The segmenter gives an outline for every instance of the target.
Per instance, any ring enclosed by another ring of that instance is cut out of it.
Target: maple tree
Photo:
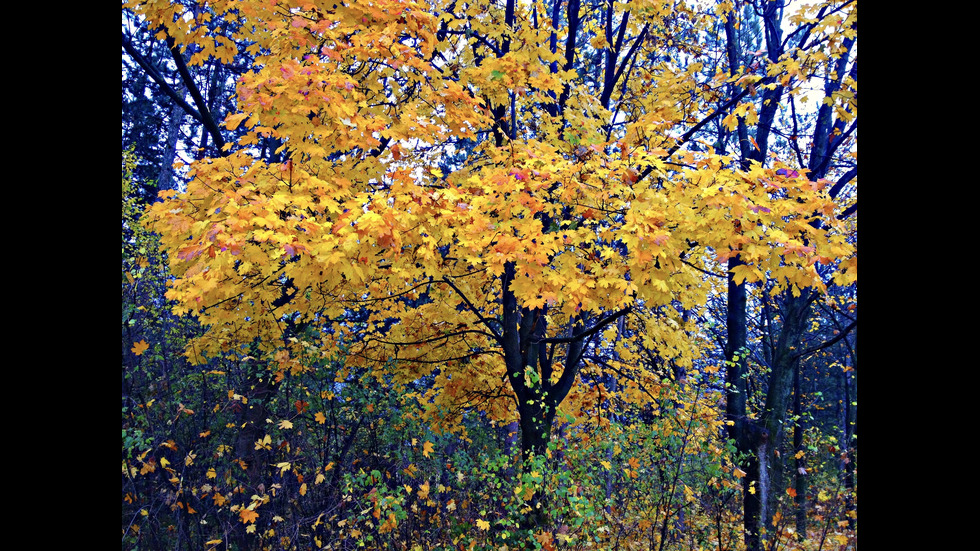
[[[856,12],[847,4],[813,6],[809,16],[805,12],[790,20],[798,25],[791,33],[784,30],[782,6],[769,2],[754,14],[747,8],[741,18],[734,12],[725,21],[726,54],[729,71],[734,72],[740,59],[755,58],[751,63],[757,65],[759,57],[772,63],[783,57],[791,44],[805,51],[820,42],[819,25],[830,17],[844,23],[837,38],[825,44],[826,49],[812,49],[809,68],[798,74],[789,74],[759,96],[755,131],[750,133],[747,117],[736,117],[726,129],[720,129],[719,142],[724,140],[724,130],[736,130],[736,145],[743,168],[753,162],[764,162],[773,137],[782,137],[782,150],[796,157],[799,166],[807,168],[810,179],[827,182],[826,176],[843,164],[834,155],[848,156],[851,137],[857,126],[856,102],[851,101],[856,90]],[[782,294],[777,303],[781,325],[766,355],[769,372],[767,397],[757,418],[748,417],[747,361],[750,351],[747,340],[746,285],[733,276],[743,267],[742,254],[729,257],[728,302],[726,315],[727,417],[732,424],[729,431],[739,450],[748,457],[744,489],[746,547],[750,549],[760,549],[760,523],[769,523],[779,496],[764,481],[774,479],[774,487],[781,487],[782,465],[778,452],[783,437],[790,396],[795,392],[793,415],[801,418],[799,386],[799,360],[810,352],[803,340],[812,305],[826,295],[810,290]],[[824,79],[821,104],[816,119],[807,126],[796,113],[796,97],[804,94],[794,82],[816,75]],[[763,46],[746,57],[736,28],[753,20],[764,30],[756,45]],[[840,170],[827,194],[836,199],[856,175],[856,169]],[[815,216],[809,223],[819,227],[830,215],[844,220],[856,211],[856,200],[852,197],[843,211]],[[805,494],[801,474],[806,469],[798,463],[796,502],[800,504]],[[777,124],[780,101],[786,94],[791,111]],[[802,506],[798,507],[796,527],[799,533],[806,532]],[[798,425],[794,432],[794,443],[798,455],[802,446],[801,430]],[[801,146],[802,137],[810,131],[809,148]],[[748,492],[753,485],[759,485],[761,492]],[[840,308],[832,299],[827,302],[831,307]],[[841,98],[849,99],[837,106]]]
[[[811,153],[809,165],[791,145],[767,155],[767,139],[747,127],[771,128],[778,107],[842,49],[852,27],[852,2],[825,3],[799,15],[800,42],[779,42],[752,66],[728,61],[710,70],[713,52],[703,42],[723,19],[734,26],[733,6],[723,2],[708,9],[667,1],[463,2],[210,1],[205,4],[133,0],[123,3],[166,42],[178,66],[233,61],[245,67],[235,85],[235,108],[217,128],[201,100],[196,113],[221,153],[181,166],[188,183],[179,190],[165,190],[147,212],[147,225],[158,233],[174,277],[165,296],[207,329],[186,347],[191,363],[259,357],[270,369],[250,378],[259,405],[248,413],[253,428],[266,416],[266,399],[281,381],[322,370],[328,361],[338,382],[360,372],[424,408],[426,423],[442,432],[462,429],[464,411],[476,408],[498,423],[518,422],[522,456],[529,462],[560,450],[551,441],[557,418],[575,422],[612,397],[625,408],[667,401],[664,381],[693,370],[706,352],[701,317],[719,284],[706,274],[728,271],[731,290],[757,281],[774,294],[810,302],[832,286],[856,282],[856,257],[842,184],[828,181],[827,153]],[[843,111],[841,135],[856,108],[851,82],[828,92],[828,108]],[[242,432],[241,447],[263,465],[273,451],[267,433]],[[725,154],[726,136],[705,140],[710,125],[738,136],[739,156]],[[374,496],[374,519],[403,498]],[[734,363],[745,338],[729,335],[728,360]],[[255,522],[255,502],[238,510],[242,522]],[[813,143],[826,142],[828,124],[817,123]],[[729,396],[732,422],[746,418]],[[741,384],[737,369],[728,370],[733,384]]]

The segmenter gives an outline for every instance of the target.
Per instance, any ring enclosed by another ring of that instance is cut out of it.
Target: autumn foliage
[[[732,444],[725,415],[726,383],[725,285],[752,288],[754,380],[778,389],[776,358],[765,359],[765,344],[800,322],[795,365],[814,391],[845,392],[854,363],[847,324],[856,304],[856,179],[856,77],[845,76],[857,31],[853,1],[800,6],[781,42],[769,26],[754,38],[770,45],[737,67],[729,62],[735,38],[724,41],[724,21],[775,22],[765,2],[707,5],[657,1],[545,2],[219,0],[206,3],[130,0],[122,8],[190,72],[235,66],[233,105],[225,112],[195,111],[214,153],[177,163],[182,183],[142,209],[133,198],[135,155],[124,155],[123,178],[123,542],[124,548],[293,549],[470,549],[743,548],[742,530],[743,450]],[[842,483],[854,450],[834,418],[794,416],[805,450],[789,449],[785,456],[807,457],[811,501],[803,506],[788,478],[766,481],[765,540],[813,550],[831,540],[842,549],[853,536],[853,488]],[[809,531],[797,535],[789,521],[799,510],[813,517]],[[770,143],[754,130],[761,117],[781,134]],[[803,322],[782,314],[793,301],[807,300]],[[762,387],[748,403],[761,416]]]

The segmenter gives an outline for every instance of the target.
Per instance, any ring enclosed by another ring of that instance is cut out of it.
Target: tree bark
[[[844,467],[844,486],[846,490],[845,498],[846,510],[848,514],[847,520],[849,529],[856,529],[857,519],[857,512],[853,497],[856,484],[857,436],[857,403],[856,394],[857,338],[855,334],[855,346],[851,352],[853,372],[843,372],[843,378],[845,402],[844,437],[845,462]]]
[[[802,395],[800,365],[794,372],[794,420],[795,418],[793,449],[798,456],[794,458],[796,469],[794,475],[795,482],[794,486],[796,494],[794,499],[795,505],[795,521],[797,537],[801,539],[806,537],[806,525],[807,521],[806,512],[806,458],[803,454],[804,450],[803,438],[805,429],[803,421]]]
[[[161,161],[160,171],[157,180],[157,190],[163,190],[172,189],[174,176],[173,164],[177,157],[177,146],[185,113],[183,109],[179,104],[175,103],[170,110],[169,123],[167,127],[167,135],[165,147]],[[178,87],[178,93],[183,93],[184,88],[182,85]]]

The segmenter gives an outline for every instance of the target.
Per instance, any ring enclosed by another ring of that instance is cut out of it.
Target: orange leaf
[[[797,493],[795,489],[790,487],[786,489],[786,493],[790,496],[795,498],[797,495]]]
[[[149,348],[149,344],[144,341],[146,340],[142,340],[138,342],[134,342],[134,346],[130,350],[137,356],[141,355],[144,352]]]
[[[242,509],[239,513],[243,523],[254,523],[258,517],[258,513],[252,510],[246,509]]]

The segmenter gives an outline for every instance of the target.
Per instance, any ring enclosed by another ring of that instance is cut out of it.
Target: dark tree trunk
[[[770,445],[768,451],[769,477],[775,490],[766,496],[769,514],[775,511],[778,503],[779,489],[784,487],[783,472],[783,462],[773,452],[779,449],[785,435],[783,428],[786,424],[790,397],[792,393],[794,372],[798,369],[800,359],[797,349],[800,345],[815,295],[805,292],[796,297],[788,291],[783,294],[783,299],[780,305],[781,325],[773,356],[765,405],[760,420],[770,435]],[[771,523],[771,517],[765,519],[766,523]]]
[[[745,546],[748,551],[761,551],[760,526],[765,502],[763,493],[765,468],[760,468],[760,459],[766,460],[764,452],[768,438],[766,431],[747,417],[747,324],[746,313],[747,299],[745,285],[736,284],[732,275],[735,267],[743,264],[738,257],[731,257],[728,263],[728,305],[726,321],[728,339],[725,350],[726,368],[726,420],[733,423],[727,427],[729,436],[734,442],[737,450],[744,459],[743,496],[743,525]]]
[[[857,519],[857,512],[853,497],[856,483],[857,437],[857,412],[856,385],[857,347],[855,334],[855,346],[851,352],[853,372],[843,372],[843,380],[845,405],[844,430],[844,486],[846,490],[845,499],[848,525],[849,529],[856,529]]]
[[[743,519],[745,543],[748,551],[758,551],[762,548],[761,527],[769,518],[772,452],[778,445],[778,440],[774,441],[773,426],[751,422],[747,416],[747,332],[746,309],[747,305],[745,284],[736,284],[732,275],[733,269],[743,263],[737,256],[729,259],[727,328],[728,334],[725,356],[727,369],[727,420],[735,422],[728,434],[734,439],[738,452],[747,458],[746,475],[743,479]],[[738,149],[742,170],[748,169],[752,160],[764,164],[768,149],[768,140],[783,87],[777,86],[763,93],[759,122],[756,126],[754,142],[750,138],[749,129],[744,118],[738,117],[737,129]],[[768,3],[763,14],[768,57],[774,61],[782,54],[779,8],[773,3]],[[726,52],[730,75],[737,76],[740,66],[741,46],[735,26],[737,8],[727,14],[725,26],[726,36]],[[733,98],[738,92],[737,86],[731,85],[728,92]]]
[[[795,480],[795,520],[797,537],[803,539],[806,535],[806,525],[807,521],[806,512],[806,458],[803,454],[804,448],[803,438],[805,430],[803,419],[801,375],[799,366],[794,372],[794,417],[795,421],[793,447],[795,454],[795,465],[796,469],[794,474]]]

